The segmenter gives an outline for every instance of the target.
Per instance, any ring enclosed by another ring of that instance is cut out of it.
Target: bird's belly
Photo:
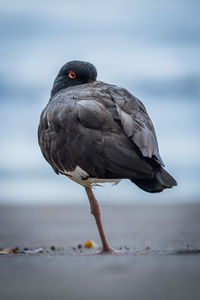
[[[116,184],[120,182],[120,179],[114,179],[98,178],[94,178],[89,176],[89,174],[78,166],[72,171],[68,171],[62,172],[64,174],[69,178],[74,181],[78,183],[83,186],[88,187],[89,187],[92,185],[96,185],[96,186],[100,185],[100,183],[110,182]]]

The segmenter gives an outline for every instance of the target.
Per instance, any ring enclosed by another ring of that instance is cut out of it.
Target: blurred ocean
[[[8,0],[0,2],[0,58],[0,133],[1,137],[0,174],[0,203],[79,203],[87,200],[83,188],[64,177],[55,174],[42,156],[37,141],[37,128],[41,111],[48,101],[53,81],[60,67],[66,62],[73,59],[88,60],[96,66],[99,80],[125,87],[143,101],[155,125],[161,154],[167,169],[177,179],[178,187],[156,195],[147,194],[126,180],[113,187],[109,185],[104,189],[100,187],[95,190],[98,199],[104,202],[115,203],[131,202],[150,203],[171,203],[200,201],[200,53],[200,1],[171,0],[103,1],[39,1]]]

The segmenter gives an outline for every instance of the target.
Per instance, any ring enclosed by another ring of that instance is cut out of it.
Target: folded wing
[[[141,152],[144,157],[152,158],[156,160],[160,165],[165,166],[160,156],[158,146],[155,130],[151,120],[144,106],[141,101],[128,92],[127,90],[122,88],[115,87],[110,89],[110,93],[113,100],[116,105],[117,113],[123,129],[125,133],[137,146]]]

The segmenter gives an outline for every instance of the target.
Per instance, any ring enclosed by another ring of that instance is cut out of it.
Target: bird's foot
[[[115,255],[122,254],[122,252],[120,251],[115,250],[109,247],[109,248],[104,249],[103,247],[99,252],[99,254],[114,254]]]
[[[124,254],[123,252],[115,250],[111,248],[103,248],[98,251],[93,252],[81,253],[75,254],[78,255],[82,256],[87,255],[120,255]]]

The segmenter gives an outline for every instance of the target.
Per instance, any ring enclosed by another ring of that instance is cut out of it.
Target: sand
[[[42,247],[43,251],[38,254],[14,254],[0,255],[0,299],[4,300],[11,299],[73,299],[77,300],[104,299],[132,299],[136,300],[175,299],[200,299],[200,205],[187,205],[153,206],[149,205],[133,206],[102,206],[102,216],[104,227],[111,245],[126,254],[117,256],[77,256],[79,252],[90,251],[80,249],[76,247],[90,238],[100,245],[98,234],[93,218],[89,213],[89,206],[84,206],[51,206],[47,207],[41,206],[0,206],[0,248],[15,247],[22,249],[26,247],[36,249]]]

